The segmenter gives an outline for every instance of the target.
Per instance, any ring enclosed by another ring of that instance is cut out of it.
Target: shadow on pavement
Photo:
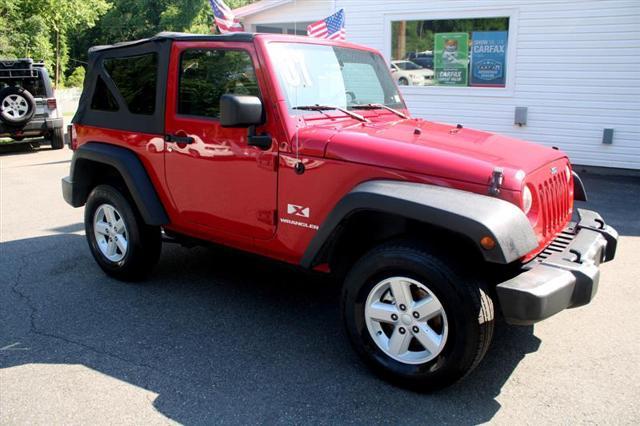
[[[17,155],[31,154],[36,153],[42,151],[47,151],[52,150],[48,142],[39,140],[38,138],[33,140],[11,143],[4,143],[0,144],[0,156]]]
[[[81,364],[112,377],[159,394],[153,405],[160,413],[181,423],[253,423],[257,422],[368,423],[440,423],[475,424],[491,420],[501,405],[494,399],[524,356],[538,349],[540,342],[533,334],[533,327],[500,327],[489,354],[474,373],[456,386],[432,395],[422,395],[395,388],[372,375],[354,355],[343,332],[339,312],[339,286],[321,277],[308,275],[284,265],[220,249],[186,249],[165,243],[162,259],[149,280],[141,284],[124,284],[106,277],[92,259],[83,236],[68,233],[83,227],[79,225],[58,229],[62,234],[2,243],[0,299],[7,303],[0,314],[2,329],[0,348],[18,342],[30,350],[0,351],[2,368],[33,363],[58,364]]]

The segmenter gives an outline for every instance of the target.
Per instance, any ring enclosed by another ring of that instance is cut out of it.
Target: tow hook
[[[492,173],[489,191],[490,195],[496,196],[500,193],[500,189],[503,183],[504,175],[503,168],[495,167]]]

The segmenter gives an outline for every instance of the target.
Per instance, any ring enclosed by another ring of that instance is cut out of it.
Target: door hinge
[[[495,196],[500,194],[500,189],[503,183],[504,177],[504,172],[502,168],[496,167],[493,171],[491,177],[490,185],[489,190],[489,194]]]

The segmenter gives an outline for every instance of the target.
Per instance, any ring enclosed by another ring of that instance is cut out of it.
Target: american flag
[[[321,38],[344,41],[346,40],[345,19],[345,14],[344,9],[340,9],[338,12],[324,19],[311,24],[307,28],[307,33],[309,37]]]
[[[237,20],[229,7],[221,0],[208,0],[213,10],[215,22],[221,34],[229,32],[240,32],[245,31],[241,23]]]

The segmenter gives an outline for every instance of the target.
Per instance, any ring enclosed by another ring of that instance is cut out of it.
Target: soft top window
[[[164,130],[165,97],[171,42],[164,37],[101,49],[90,49],[84,88],[73,123],[126,131],[154,134],[162,134]]]
[[[116,58],[109,58],[104,60],[104,67],[114,83],[125,102],[130,112],[134,114],[153,115],[155,110],[156,98],[156,88],[158,68],[158,60],[156,52],[142,55]]]
[[[98,76],[96,82],[95,88],[91,102],[91,108],[95,110],[106,111],[118,111],[119,109],[117,102],[110,90],[109,90],[101,76]]]
[[[246,51],[238,50],[212,49],[189,49],[182,53],[180,61],[180,72],[178,113],[181,114],[214,118],[219,118],[220,108],[220,96],[229,93],[256,96],[260,95],[251,57]]]

